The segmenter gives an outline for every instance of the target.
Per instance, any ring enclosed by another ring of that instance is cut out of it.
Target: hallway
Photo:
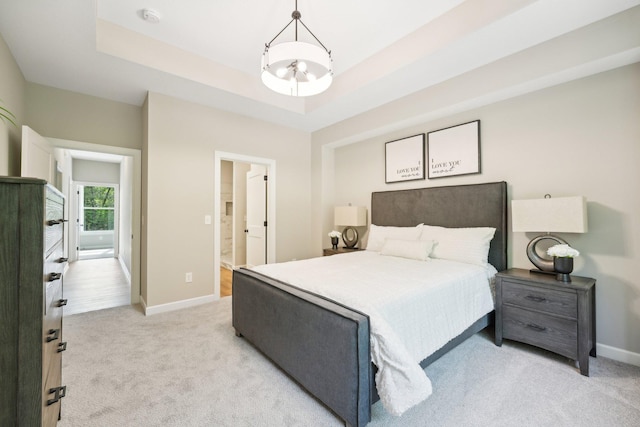
[[[64,310],[65,315],[87,312],[130,304],[130,286],[118,260],[112,257],[106,258],[81,260],[69,264],[69,268],[64,277],[64,298],[69,301]]]

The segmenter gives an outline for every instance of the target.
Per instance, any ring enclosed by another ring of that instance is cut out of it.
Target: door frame
[[[132,305],[140,302],[141,288],[141,206],[142,197],[141,195],[142,169],[141,150],[135,149],[97,144],[78,141],[46,137],[54,148],[113,154],[132,157],[132,210],[131,217],[132,237],[130,242],[131,248],[131,267],[130,278],[131,290],[130,301]],[[69,197],[69,194],[64,191],[62,192]],[[124,242],[120,242],[121,247]],[[67,190],[71,191],[71,187]]]
[[[220,299],[220,238],[221,202],[220,204],[221,190],[221,162],[224,160],[228,161],[262,165],[266,167],[268,176],[267,195],[267,215],[269,224],[267,228],[267,263],[275,263],[276,257],[276,160],[220,151],[215,151],[214,156],[214,200],[213,223],[214,259],[213,258],[214,280],[214,295],[215,299]]]

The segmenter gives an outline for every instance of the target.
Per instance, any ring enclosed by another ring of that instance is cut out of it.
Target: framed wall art
[[[425,134],[420,134],[385,143],[385,183],[391,183],[425,179],[424,151],[425,145]]]
[[[428,179],[460,175],[480,173],[480,120],[466,123],[427,133]]]

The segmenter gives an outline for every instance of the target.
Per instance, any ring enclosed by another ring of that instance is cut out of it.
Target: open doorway
[[[132,206],[132,158],[128,156],[77,150],[63,150],[67,156],[70,164],[68,186],[69,220],[69,261],[68,270],[65,275],[65,294],[69,302],[65,310],[68,315],[132,304],[131,254]]]
[[[129,285],[129,293],[123,297],[132,305],[140,301],[140,256],[141,192],[141,150],[44,137],[27,126],[22,126],[21,175],[45,179],[63,192],[67,201],[64,207],[64,216],[74,225],[77,207],[71,206],[75,201],[72,165],[73,159],[80,158],[102,162],[115,161],[120,163],[120,199],[125,202],[120,203],[120,230],[118,253],[111,260],[119,263]],[[64,228],[64,255],[70,260],[69,271],[65,271],[65,296],[69,288],[69,274],[71,264],[77,259],[75,240],[76,226]],[[97,269],[91,268],[90,273],[95,275],[90,280],[103,291],[100,278],[96,275]],[[81,180],[101,182],[102,179],[85,178]],[[71,314],[70,302],[65,309],[65,313]]]
[[[267,263],[268,253],[267,236],[270,223],[267,210],[268,204],[268,173],[266,165],[232,162],[224,159],[221,163],[220,234],[220,297],[232,296],[232,272],[235,268],[244,267],[251,267]]]
[[[139,150],[73,141],[48,138],[54,147],[61,171],[61,187],[67,198],[69,225],[65,239],[68,243],[69,268],[65,275],[65,289],[69,302],[65,310],[66,315],[105,308],[138,303],[140,298],[140,226],[141,154]],[[87,187],[100,187],[95,191],[86,193],[80,189]],[[88,240],[79,235],[88,230]],[[90,202],[91,197],[99,199]]]
[[[275,262],[275,202],[275,169],[274,160],[221,152],[215,152],[214,199],[214,294],[217,298],[231,295],[231,273],[234,268]],[[251,188],[252,176],[260,178],[252,181],[260,183],[258,187],[261,198],[255,196],[255,187]],[[263,213],[256,214],[254,204],[262,206]],[[262,249],[259,254],[255,252],[256,245]]]

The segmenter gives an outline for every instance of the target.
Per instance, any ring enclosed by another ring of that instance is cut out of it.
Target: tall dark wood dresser
[[[60,399],[65,396],[66,387],[61,384],[62,353],[66,348],[62,333],[63,306],[67,304],[63,294],[62,274],[67,260],[64,256],[64,196],[43,180],[27,178],[0,177],[0,426],[55,426],[60,416],[61,404]]]

